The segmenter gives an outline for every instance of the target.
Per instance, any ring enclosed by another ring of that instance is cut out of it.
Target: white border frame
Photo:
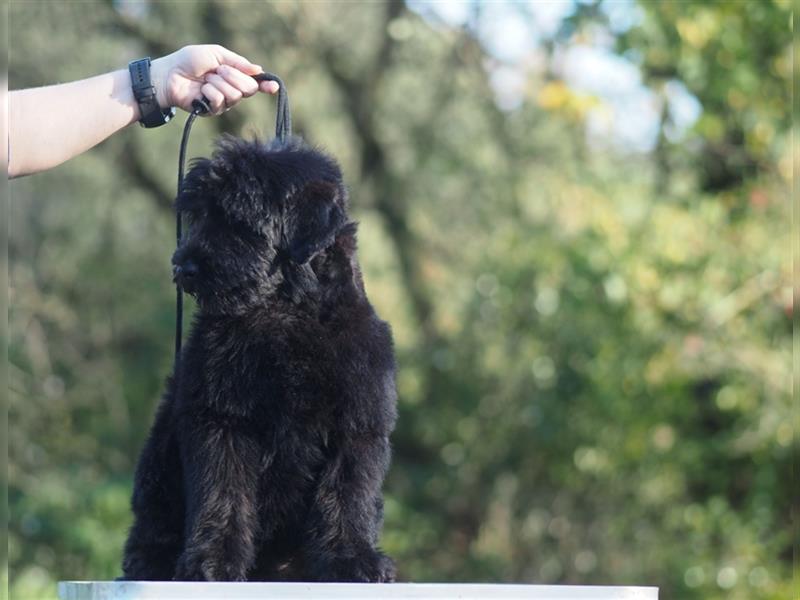
[[[508,584],[450,584],[406,583],[384,584],[310,583],[270,583],[258,582],[238,583],[222,582],[206,583],[184,582],[151,582],[69,581],[58,583],[58,592],[60,600],[245,600],[253,599],[284,600],[334,600],[338,599],[357,600],[389,599],[394,600],[440,600],[444,599],[479,600],[658,600],[658,587],[581,586],[526,585]]]

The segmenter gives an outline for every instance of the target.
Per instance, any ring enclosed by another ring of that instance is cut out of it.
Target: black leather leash
[[[279,85],[277,104],[275,136],[284,142],[291,134],[291,118],[286,87],[279,77],[270,73],[261,73],[252,77],[257,81],[276,81]],[[185,167],[185,159],[189,136],[193,124],[197,116],[210,113],[210,104],[206,97],[192,101],[192,110],[186,120],[182,136],[179,153],[177,192],[179,196],[182,190]],[[182,342],[183,306],[183,291],[179,282],[176,282],[176,318],[175,341],[175,374],[177,378],[177,368]],[[182,216],[180,211],[176,209],[176,236],[177,246],[180,247],[182,239]]]

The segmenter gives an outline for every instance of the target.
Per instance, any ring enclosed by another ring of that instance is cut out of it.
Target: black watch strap
[[[167,123],[175,116],[176,110],[173,106],[162,110],[157,101],[155,89],[151,82],[150,69],[151,59],[147,57],[129,63],[129,69],[134,96],[139,106],[141,116],[139,120],[140,125],[147,128],[158,127]]]

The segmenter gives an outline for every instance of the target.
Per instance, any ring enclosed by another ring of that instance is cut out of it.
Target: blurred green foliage
[[[791,44],[789,2],[642,2],[639,22],[614,37],[616,48],[640,66],[645,83],[659,95],[667,81],[682,82],[704,107],[694,128],[642,155],[585,146],[585,113],[598,101],[574,95],[550,70],[529,77],[521,106],[501,111],[486,80],[495,63],[476,35],[482,14],[477,4],[470,24],[456,28],[411,11],[402,3],[50,2],[10,4],[10,89],[70,80],[121,67],[140,54],[160,55],[188,43],[219,42],[269,67],[287,80],[298,130],[339,157],[352,190],[354,212],[361,223],[360,254],[370,298],[394,328],[400,365],[400,418],[387,494],[384,547],[397,558],[404,581],[502,581],[660,586],[662,599],[782,599],[791,596],[790,463],[797,450],[791,406],[790,142],[789,95]],[[133,469],[172,359],[173,295],[169,272],[173,227],[171,214],[179,125],[148,131],[132,127],[53,172],[11,182],[10,220],[10,586],[12,598],[53,598],[58,579],[108,579],[119,575]],[[195,127],[191,153],[204,154],[222,131],[270,135],[273,102],[261,98]],[[546,61],[599,29],[609,34],[601,3],[582,3],[542,45]]]
[[[792,68],[792,55],[785,35],[776,35],[777,31],[789,32],[790,25],[789,0],[762,2],[714,2],[710,3],[646,2],[642,4],[648,16],[643,25],[619,37],[618,46],[621,51],[632,49],[641,52],[643,72],[652,85],[658,86],[671,79],[677,78],[702,100],[704,111],[697,127],[703,143],[701,185],[707,191],[716,191],[742,184],[759,172],[772,169],[782,156],[788,156],[785,147],[787,139],[780,134],[791,127],[791,115],[786,103]]]

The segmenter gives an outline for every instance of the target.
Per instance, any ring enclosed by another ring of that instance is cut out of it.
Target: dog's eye
[[[198,224],[205,220],[206,214],[200,211],[193,211],[185,213],[185,217],[187,221],[191,224]]]
[[[197,225],[205,221],[209,218],[209,211],[204,207],[194,206],[181,212],[186,222]]]

